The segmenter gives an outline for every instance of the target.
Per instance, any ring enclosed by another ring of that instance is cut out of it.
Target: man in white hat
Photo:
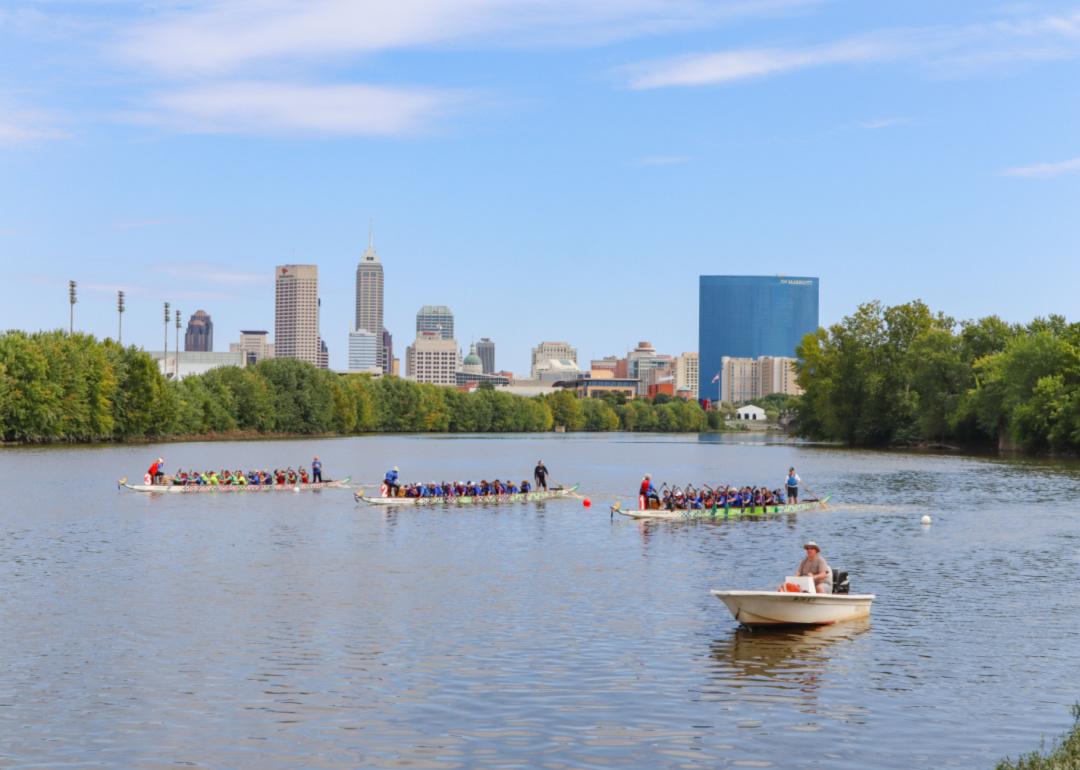
[[[804,546],[807,555],[800,564],[796,576],[810,576],[814,581],[816,593],[832,593],[832,571],[825,559],[821,555],[820,548],[816,542],[808,541]]]

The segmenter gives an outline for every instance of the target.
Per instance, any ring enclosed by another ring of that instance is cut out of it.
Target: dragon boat
[[[402,497],[389,497],[383,496],[367,497],[362,488],[353,493],[356,501],[378,506],[460,506],[473,504],[530,502],[571,496],[580,486],[576,484],[570,487],[555,487],[549,490],[545,490],[496,495],[474,496]]]
[[[741,518],[762,517],[771,515],[803,512],[825,508],[831,496],[826,496],[820,499],[808,500],[792,504],[762,506],[730,507],[721,506],[699,509],[635,509],[623,508],[619,502],[610,507],[612,515],[618,514],[637,519],[676,520],[680,521],[691,520],[715,520],[729,518]]]
[[[145,484],[128,484],[126,478],[120,479],[117,487],[139,492],[152,493],[187,494],[192,493],[244,493],[305,491],[314,490],[347,488],[350,477],[338,480],[331,480],[315,483],[279,484],[213,485],[200,485],[188,484],[184,485],[164,484],[149,485]]]

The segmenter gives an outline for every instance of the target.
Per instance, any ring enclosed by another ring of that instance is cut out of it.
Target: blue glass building
[[[795,356],[795,348],[806,334],[817,330],[819,323],[819,278],[776,276],[700,276],[699,291],[699,398],[717,401],[719,396],[719,383],[712,380],[720,371],[722,357]]]

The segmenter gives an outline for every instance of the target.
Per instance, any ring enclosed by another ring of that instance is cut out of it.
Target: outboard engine
[[[850,594],[850,584],[848,572],[844,571],[839,571],[834,573],[832,592],[835,594]]]

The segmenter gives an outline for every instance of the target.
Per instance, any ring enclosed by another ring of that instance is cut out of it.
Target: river
[[[1033,749],[1070,725],[1069,706],[1080,697],[1075,654],[1080,631],[1080,464],[1065,462],[854,451],[738,436],[550,435],[528,436],[407,436],[146,446],[0,450],[0,681],[0,766],[18,768],[508,768],[870,768],[991,768],[999,758]],[[116,477],[139,477],[158,453],[168,466],[270,467],[322,459],[328,475],[370,482],[395,463],[407,480],[525,477],[542,457],[556,481],[579,484],[594,506],[575,500],[455,509],[385,511],[356,504],[348,492],[152,496],[116,490]],[[780,484],[790,464],[814,490],[834,495],[831,509],[766,520],[646,524],[609,517],[607,506],[619,491],[628,503],[644,471],[658,480]],[[792,571],[811,537],[835,567],[851,571],[853,591],[877,593],[871,621],[806,632],[748,632],[738,628],[711,588],[768,588]]]

